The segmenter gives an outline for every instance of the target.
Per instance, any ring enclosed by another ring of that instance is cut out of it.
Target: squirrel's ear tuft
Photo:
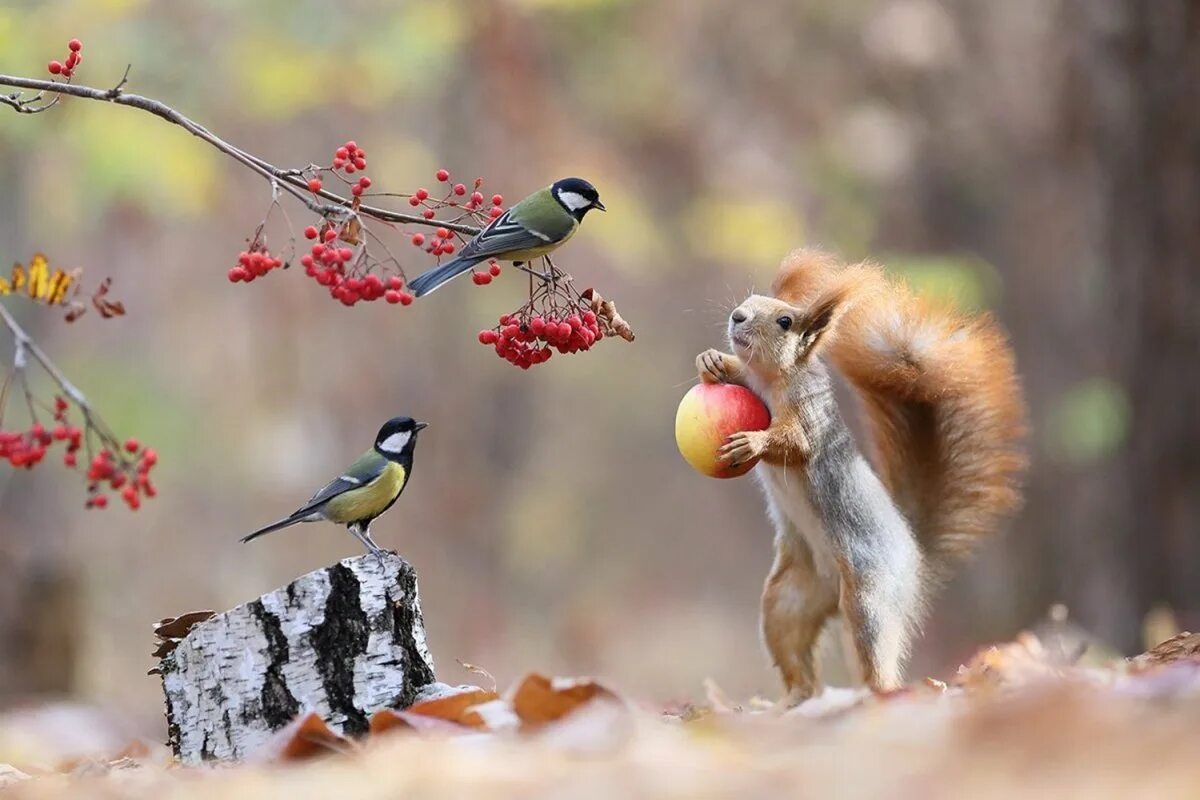
[[[816,347],[827,332],[831,330],[840,314],[846,300],[844,291],[828,292],[817,298],[811,306],[806,310],[801,318],[802,326],[801,328],[805,351],[810,352]]]

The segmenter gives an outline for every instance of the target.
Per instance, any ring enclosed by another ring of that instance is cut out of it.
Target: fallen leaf
[[[332,753],[342,753],[352,749],[353,745],[350,741],[333,731],[317,713],[309,712],[300,716],[284,727],[280,729],[255,752],[252,760],[261,761],[284,762],[305,760]]]
[[[460,735],[471,732],[472,728],[439,718],[392,709],[382,709],[371,716],[369,723],[369,732],[372,737],[394,731],[405,731],[428,734],[437,734]]]
[[[617,699],[616,694],[590,679],[551,679],[536,673],[530,673],[512,691],[511,702],[513,710],[522,722],[523,730],[561,719],[583,705],[597,698]]]
[[[498,699],[497,692],[481,689],[475,689],[444,696],[412,705],[407,709],[407,713],[437,718],[475,728],[485,728],[484,719],[477,713],[471,707]]]
[[[1184,659],[1189,659],[1200,657],[1200,634],[1188,632],[1182,632],[1160,643],[1146,652],[1129,659],[1130,666],[1135,670],[1142,670],[1175,662]]]

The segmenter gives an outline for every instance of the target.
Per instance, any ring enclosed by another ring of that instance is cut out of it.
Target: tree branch
[[[481,230],[476,226],[425,218],[373,206],[360,205],[355,212],[352,200],[324,189],[314,193],[309,190],[301,170],[280,168],[225,141],[203,126],[160,101],[123,91],[129,68],[119,84],[107,90],[60,82],[11,76],[0,74],[0,85],[39,92],[32,98],[23,98],[19,92],[0,96],[0,102],[21,113],[37,113],[50,107],[57,99],[46,106],[34,106],[46,92],[99,101],[138,109],[183,128],[270,182],[272,186],[282,188],[314,212],[324,217],[348,216],[356,213],[379,221],[445,228],[472,237]],[[317,202],[318,197],[329,202]]]

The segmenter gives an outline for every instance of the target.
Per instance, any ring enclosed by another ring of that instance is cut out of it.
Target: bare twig
[[[185,129],[269,181],[277,184],[312,211],[324,217],[333,217],[361,215],[384,222],[392,222],[444,228],[470,236],[477,234],[481,228],[461,223],[436,220],[373,206],[361,205],[354,211],[352,200],[324,189],[314,193],[308,189],[302,170],[280,168],[225,141],[201,125],[160,101],[123,91],[129,72],[129,68],[118,85],[106,90],[74,84],[4,75],[0,74],[0,85],[38,92],[33,97],[25,98],[19,92],[0,96],[0,102],[21,113],[36,113],[46,110],[63,95],[105,102],[139,109]],[[48,105],[34,106],[47,92],[55,94],[57,98]],[[329,202],[318,202],[318,198]]]

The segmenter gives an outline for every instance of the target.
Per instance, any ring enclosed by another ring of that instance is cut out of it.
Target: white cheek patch
[[[593,203],[579,193],[568,191],[560,191],[557,196],[563,204],[569,209],[573,211],[589,207]]]
[[[410,432],[397,432],[387,437],[378,447],[382,450],[391,453],[398,453],[402,451],[407,444],[411,436]]]

